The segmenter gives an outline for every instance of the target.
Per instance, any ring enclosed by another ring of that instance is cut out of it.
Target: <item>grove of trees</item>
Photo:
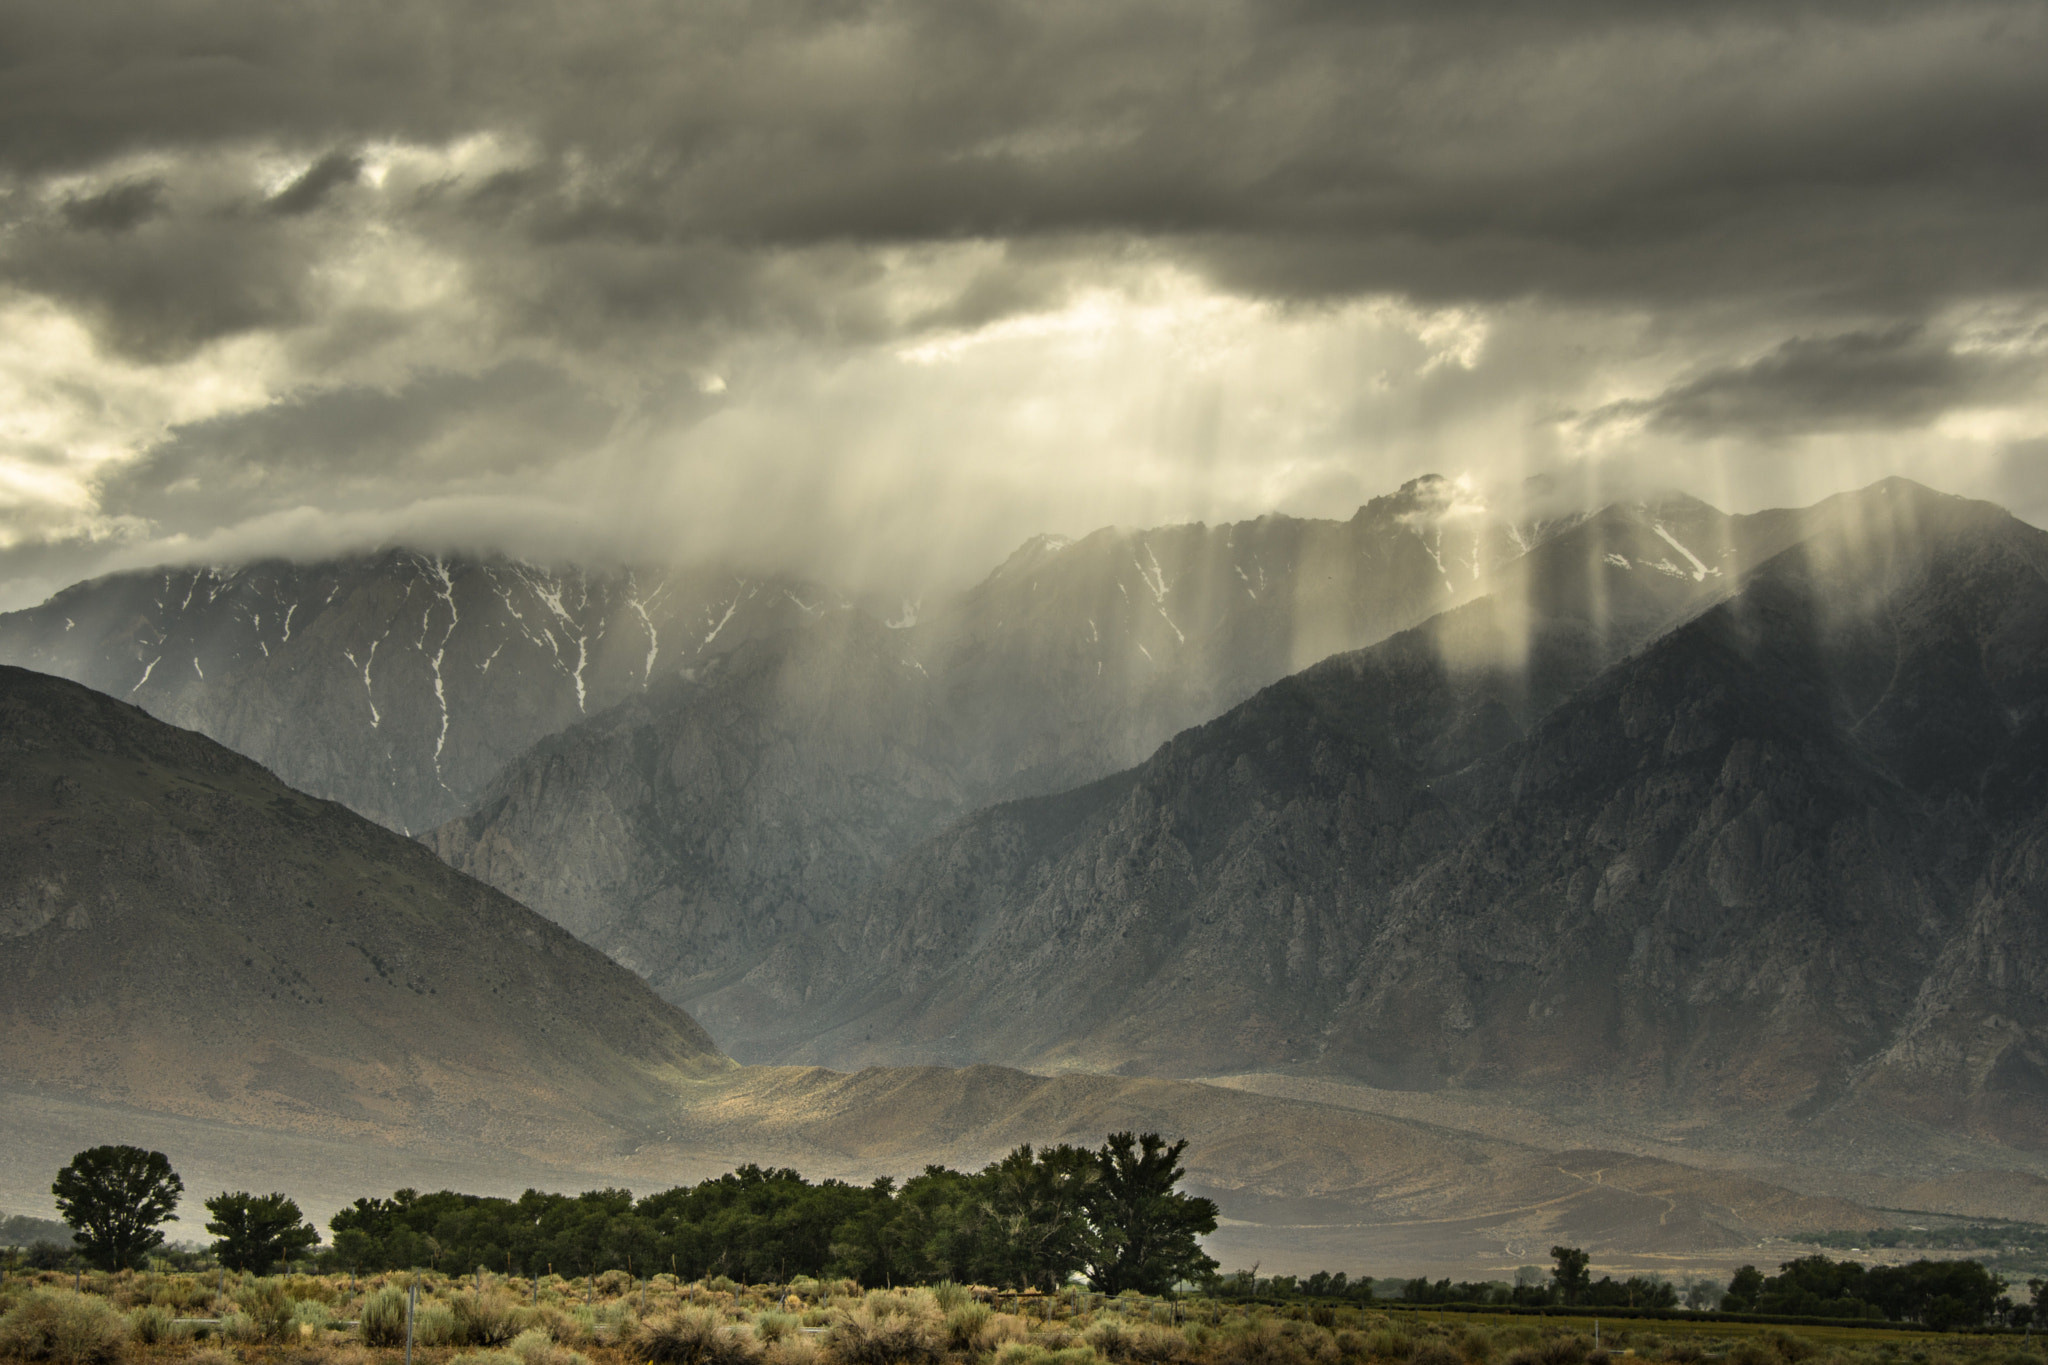
[[[976,1174],[932,1166],[899,1187],[887,1177],[862,1187],[830,1179],[813,1184],[795,1171],[748,1165],[722,1177],[640,1198],[616,1188],[569,1195],[528,1192],[516,1199],[400,1189],[389,1198],[361,1198],[331,1219],[335,1261],[363,1272],[426,1265],[446,1270],[486,1266],[512,1274],[670,1271],[687,1279],[723,1275],[743,1283],[783,1282],[798,1275],[850,1277],[868,1285],[946,1280],[1054,1289],[1078,1273],[1103,1292],[1165,1292],[1178,1282],[1205,1278],[1217,1268],[1195,1239],[1216,1228],[1215,1204],[1177,1191],[1184,1143],[1119,1132],[1097,1149],[1022,1146]]]
[[[1981,1325],[1999,1312],[2006,1285],[1975,1260],[1917,1261],[1909,1264],[1872,1266],[1815,1255],[1781,1264],[1779,1275],[1766,1277],[1753,1266],[1742,1267],[1733,1277],[1721,1307],[1732,1311],[1842,1318],[1859,1317],[1921,1322],[1938,1329]]]

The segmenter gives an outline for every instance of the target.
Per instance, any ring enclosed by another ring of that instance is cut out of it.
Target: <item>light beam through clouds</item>
[[[79,7],[0,2],[10,58],[0,81],[0,607],[20,606],[83,574],[180,558],[335,552],[394,540],[558,558],[731,558],[908,596],[980,575],[1030,534],[1286,511],[1337,517],[1421,471],[1460,475],[1497,500],[1543,470],[1607,492],[1676,485],[1732,510],[1807,500],[1895,472],[2048,520],[2048,255],[2048,13],[2024,3],[1696,5],[1677,15],[1620,5],[1016,4],[907,0],[868,3],[375,5],[313,11],[228,0]]]

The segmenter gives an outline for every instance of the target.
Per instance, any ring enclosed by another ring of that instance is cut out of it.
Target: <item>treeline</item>
[[[1755,1266],[1744,1266],[1734,1275],[1721,1305],[1725,1310],[1780,1315],[1917,1321],[1937,1329],[1981,1325],[1997,1319],[2021,1326],[2033,1324],[2037,1307],[2033,1302],[2014,1304],[2007,1300],[2005,1283],[1972,1260],[1918,1261],[1905,1265],[1873,1266],[1817,1255],[1780,1264],[1780,1273],[1766,1278]]]
[[[747,1165],[729,1175],[639,1198],[617,1188],[567,1195],[529,1191],[516,1199],[400,1190],[389,1198],[362,1198],[332,1218],[333,1244],[321,1263],[359,1271],[423,1268],[579,1276],[619,1269],[642,1275],[670,1272],[686,1280],[723,1276],[740,1283],[784,1283],[796,1277],[851,1278],[866,1286],[950,1281],[1054,1290],[1079,1274],[1100,1292],[1159,1292],[1212,1275],[1216,1266],[1195,1240],[1217,1226],[1214,1202],[1177,1192],[1183,1143],[1125,1133],[1110,1136],[1100,1149],[1021,1147],[976,1174],[932,1166],[899,1188],[887,1177],[862,1187],[831,1179],[813,1184],[795,1170]]]

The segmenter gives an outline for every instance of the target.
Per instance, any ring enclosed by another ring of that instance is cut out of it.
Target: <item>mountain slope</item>
[[[1599,1087],[1618,1101],[1809,1115],[1863,1094],[1909,1096],[1914,1118],[1981,1122],[2018,1139],[2025,1111],[1975,1100],[2000,1086],[2036,1095],[2038,935],[1999,926],[2035,905],[2048,627],[2048,537],[1997,510],[1894,482],[1817,507],[1739,594],[1595,676],[1566,619],[1545,618],[1518,667],[1470,666],[1452,646],[1505,614],[1479,603],[1374,649],[1312,669],[1174,742],[1140,768],[1074,793],[984,811],[905,859],[828,945],[779,957],[790,997],[808,1000],[825,1032],[790,1055],[835,1060],[987,1060],[1187,1074],[1196,1068],[1309,1068],[1395,1086]]]
[[[623,969],[502,894],[449,870],[422,847],[335,806],[294,792],[248,760],[72,682],[0,667],[0,932],[8,968],[0,980],[0,1075],[9,1083],[210,1119],[388,1137],[469,1136],[508,1147],[618,1143],[660,1121],[682,1085],[731,1066],[703,1031]]]
[[[432,831],[428,842],[452,865],[537,906],[584,939],[644,975],[670,1000],[702,994],[736,963],[750,964],[781,936],[810,931],[844,911],[852,895],[917,840],[966,808],[955,761],[959,747],[936,706],[931,680],[899,656],[899,637],[860,613],[843,609],[803,630],[745,644],[689,680],[674,679],[534,748],[487,789],[476,812]]]
[[[735,652],[727,669],[647,695],[540,746],[510,767],[471,814],[430,836],[443,858],[529,902],[649,976],[667,997],[687,1007],[741,1057],[775,1056],[814,1017],[807,973],[774,960],[828,931],[891,860],[1003,791],[1033,790],[1062,776],[1092,778],[1285,671],[1301,653],[1380,636],[1476,589],[1505,584],[1518,604],[1569,602],[1578,678],[1623,645],[1712,599],[1753,546],[1735,520],[1690,499],[1607,511],[1558,528],[1523,562],[1506,525],[1453,504],[1449,484],[1420,480],[1341,523],[1272,518],[1225,527],[1101,532],[1073,545],[1035,542],[938,618],[889,630],[853,611],[824,615],[793,636]],[[1527,650],[1528,608],[1492,623],[1488,658]],[[836,943],[830,953],[857,964],[858,952]]]
[[[286,781],[406,833],[423,830],[468,808],[486,781],[533,743],[751,638],[790,629],[834,601],[818,588],[707,569],[554,570],[501,558],[465,560],[394,549],[376,556],[303,565],[281,562],[123,574],[72,586],[37,608],[0,616],[0,661],[64,676],[140,705],[158,718],[200,731],[269,767]]]

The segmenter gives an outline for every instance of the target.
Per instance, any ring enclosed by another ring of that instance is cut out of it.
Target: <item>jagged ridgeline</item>
[[[483,784],[533,743],[644,688],[655,678],[687,672],[720,652],[840,604],[816,585],[707,570],[556,570],[501,558],[475,560],[394,550],[374,556],[304,565],[278,561],[121,574],[76,585],[36,609],[0,616],[0,661],[72,678],[254,757],[293,786],[336,801],[403,833],[421,831],[467,808]]]
[[[422,1142],[482,1136],[499,1145],[614,1143],[662,1122],[682,1086],[731,1066],[698,1026],[632,975],[527,908],[445,866],[422,847],[337,806],[291,790],[253,762],[76,683],[0,666],[0,940],[8,967],[0,984],[0,1076],[47,1092],[217,1120]]]
[[[1401,1089],[1458,1086],[1597,1096],[1616,1107],[1808,1121],[1834,1115],[1877,1147],[1908,1121],[2036,1147],[2048,1097],[2048,1000],[2040,850],[2048,832],[2048,535],[1996,509],[1895,481],[1823,504],[1725,601],[1610,662],[1558,602],[1504,631],[1501,605],[1478,602],[1363,652],[1326,661],[1173,741],[1141,767],[1085,789],[979,812],[896,865],[812,955],[784,954],[762,992],[802,984],[810,1038],[795,1055],[842,1061],[987,1060],[1130,1071],[1309,1070]]]

